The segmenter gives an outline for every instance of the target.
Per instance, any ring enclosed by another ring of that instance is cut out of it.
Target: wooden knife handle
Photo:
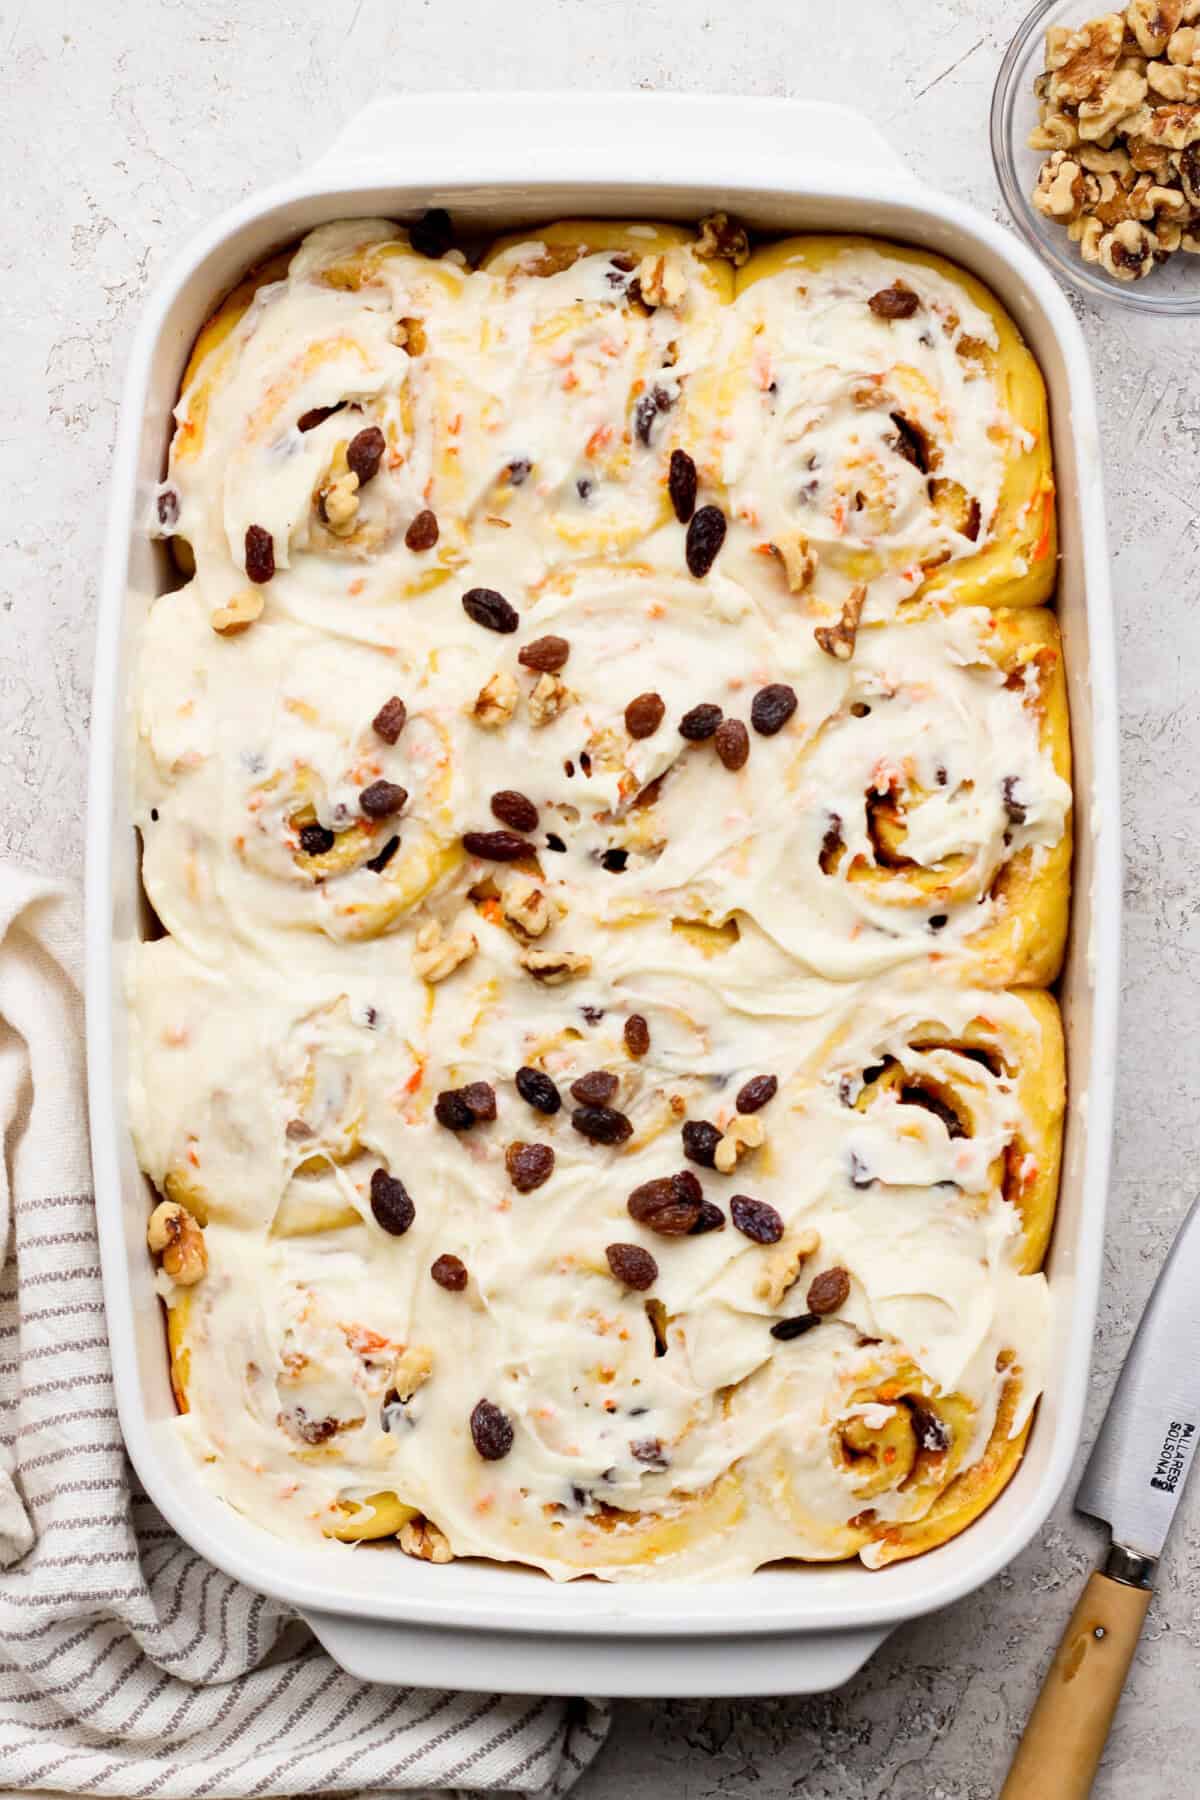
[[[1150,1598],[1150,1589],[1117,1582],[1098,1570],[1092,1574],[1078,1602],[1046,1676],[1001,1793],[1001,1800],[1087,1800],[1142,1628]]]

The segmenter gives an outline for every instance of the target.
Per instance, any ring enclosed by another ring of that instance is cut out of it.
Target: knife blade
[[[1115,1553],[1107,1573],[1128,1581],[1135,1572],[1131,1558],[1144,1565],[1137,1579],[1148,1584],[1178,1507],[1200,1437],[1200,1202],[1196,1200],[1180,1228],[1151,1295],[1127,1356],[1076,1496],[1077,1509],[1110,1525]]]

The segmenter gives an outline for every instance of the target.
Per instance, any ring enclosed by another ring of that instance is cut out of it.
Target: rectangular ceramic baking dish
[[[259,1590],[298,1607],[341,1665],[371,1680],[511,1691],[682,1696],[820,1691],[847,1680],[898,1623],[959,1599],[1005,1566],[1037,1532],[1064,1483],[1080,1433],[1101,1259],[1111,1134],[1119,953],[1119,842],[1115,668],[1098,437],[1091,377],[1082,335],[1055,281],[1013,235],[916,181],[864,117],[834,106],[736,97],[452,94],[379,100],[356,119],[322,160],[294,181],[249,200],[206,229],[177,259],[152,298],[132,349],[117,445],[95,667],[88,863],[88,1024],[92,1138],[100,1238],[118,1403],[128,1450],[147,1491],[176,1530],[207,1558]],[[129,658],[138,627],[153,596],[179,582],[146,530],[152,489],[163,473],[178,383],[193,336],[244,269],[321,222],[354,215],[416,216],[428,205],[447,205],[459,230],[489,234],[573,214],[693,220],[720,207],[773,234],[814,229],[871,233],[924,246],[961,262],[998,292],[1038,357],[1049,387],[1060,509],[1062,565],[1058,597],[1072,703],[1077,839],[1073,925],[1063,988],[1071,1090],[1061,1197],[1048,1270],[1056,1308],[1050,1382],[1019,1472],[985,1517],[930,1555],[871,1573],[856,1564],[777,1568],[724,1585],[554,1583],[535,1573],[466,1560],[442,1568],[417,1563],[386,1547],[300,1549],[272,1537],[205,1492],[175,1435],[162,1319],[144,1239],[148,1199],[127,1126],[123,968],[144,924],[130,797]]]

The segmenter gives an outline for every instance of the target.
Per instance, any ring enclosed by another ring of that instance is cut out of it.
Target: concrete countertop
[[[124,0],[112,6],[14,0],[6,11],[0,65],[0,163],[15,176],[0,236],[9,371],[3,437],[4,546],[0,564],[0,844],[2,852],[69,875],[80,869],[94,605],[120,378],[139,307],[171,251],[198,226],[256,186],[292,174],[368,99],[385,90],[551,87],[692,89],[841,99],[868,112],[924,178],[1000,217],[985,134],[992,79],[1025,0],[738,0],[517,0],[504,8],[482,0],[186,0]],[[1100,395],[1119,630],[1127,860],[1124,995],[1115,1181],[1088,1441],[1171,1233],[1195,1190],[1200,1114],[1190,1087],[1200,1040],[1200,857],[1191,809],[1200,794],[1200,708],[1192,652],[1200,653],[1200,320],[1175,326],[1076,303],[1093,355]],[[805,1795],[805,1800],[978,1800],[994,1795],[1043,1668],[1101,1538],[1063,1504],[1030,1550],[977,1597],[897,1633],[847,1689],[809,1701],[621,1705],[608,1748],[577,1790],[582,1800]],[[1200,1634],[1200,1489],[1184,1507],[1096,1792],[1104,1800],[1193,1800],[1200,1788],[1192,1755],[1177,1756],[1180,1724],[1194,1713]]]

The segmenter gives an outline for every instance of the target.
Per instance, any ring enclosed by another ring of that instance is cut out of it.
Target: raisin
[[[648,1290],[657,1278],[659,1272],[656,1260],[649,1252],[640,1246],[624,1243],[615,1243],[607,1246],[605,1253],[609,1267],[614,1277],[630,1288],[640,1291]]]
[[[329,417],[341,411],[347,403],[343,401],[333,405],[316,407],[305,412],[297,421],[297,428],[300,433],[304,434],[320,425]]]
[[[373,1215],[382,1229],[390,1235],[403,1236],[409,1229],[415,1220],[415,1207],[402,1181],[380,1168],[373,1170],[370,1185],[370,1202]]]
[[[570,1093],[583,1106],[595,1105],[606,1106],[617,1093],[618,1078],[607,1070],[595,1070],[584,1075],[571,1084]]]
[[[658,692],[647,692],[636,697],[626,706],[624,716],[626,728],[630,736],[637,740],[645,739],[657,731],[665,715],[665,704]]]
[[[736,719],[724,719],[715,733],[715,747],[722,764],[731,771],[740,770],[748,760],[750,745],[749,734],[743,722]]]
[[[498,1461],[507,1456],[512,1449],[514,1434],[512,1423],[502,1410],[485,1397],[477,1403],[470,1416],[470,1430],[475,1449],[483,1460]]]
[[[421,255],[435,259],[441,258],[452,245],[452,225],[448,212],[442,208],[434,208],[426,211],[421,218],[409,227],[408,233],[411,246]]]
[[[600,859],[602,867],[609,873],[620,873],[625,871],[628,861],[629,850],[621,848],[610,848],[604,852]]]
[[[902,1397],[902,1403],[909,1412],[918,1445],[927,1452],[939,1454],[949,1449],[950,1437],[947,1427],[934,1411],[925,1405],[922,1399],[914,1395]]]
[[[504,862],[514,861],[535,855],[534,846],[525,839],[508,831],[469,831],[463,835],[462,842],[469,855],[485,860]]]
[[[474,622],[487,629],[504,634],[510,634],[517,630],[520,622],[518,613],[499,592],[485,588],[474,588],[462,595],[462,605],[468,615]]]
[[[493,1121],[497,1115],[496,1093],[489,1083],[475,1082],[460,1089],[446,1090],[439,1093],[435,1103],[435,1116],[440,1124],[453,1131],[470,1130],[476,1123]]]
[[[384,434],[378,426],[369,426],[358,432],[351,440],[346,451],[347,466],[358,478],[360,489],[366,486],[377,474],[387,447]]]
[[[713,1125],[706,1121],[689,1121],[682,1126],[682,1137],[684,1153],[690,1161],[707,1168],[715,1168],[715,1150],[723,1134]]]
[[[765,736],[772,736],[778,733],[794,714],[798,705],[796,691],[788,684],[776,683],[763,688],[755,695],[751,709],[751,722],[756,732]]]
[[[659,1438],[650,1437],[630,1442],[630,1452],[635,1459],[651,1468],[664,1469],[669,1466],[669,1459]]]
[[[1008,776],[1002,780],[1002,793],[1005,812],[1010,822],[1017,825],[1025,824],[1027,816],[1027,807],[1016,799],[1015,794],[1018,777]]]
[[[706,740],[714,736],[723,720],[722,708],[712,703],[703,703],[690,709],[679,721],[679,732],[686,739],[694,742]]]
[[[790,1341],[804,1335],[820,1323],[819,1316],[811,1312],[780,1320],[771,1329],[771,1336],[780,1341]]]
[[[719,508],[710,504],[699,509],[692,517],[688,527],[685,548],[687,568],[693,577],[699,579],[705,577],[711,569],[724,542],[727,526],[725,516]]]
[[[557,853],[565,853],[567,847],[563,839],[557,833],[548,833],[546,840],[546,847],[550,850]]]
[[[449,1292],[461,1292],[467,1287],[469,1277],[466,1266],[458,1256],[451,1254],[441,1254],[431,1266],[430,1273],[435,1283]]]
[[[367,818],[380,819],[391,817],[400,812],[407,802],[408,796],[407,790],[398,784],[383,780],[377,780],[359,793],[359,807]]]
[[[174,488],[167,488],[157,495],[156,510],[158,521],[164,528],[171,529],[178,521],[180,508],[178,493]]]
[[[769,1204],[741,1194],[732,1196],[730,1203],[730,1216],[735,1227],[744,1235],[758,1244],[767,1245],[777,1243],[782,1237],[784,1228],[783,1221],[777,1210]]]
[[[604,1104],[586,1104],[576,1109],[572,1116],[572,1125],[575,1130],[593,1142],[608,1145],[623,1144],[632,1135],[633,1127],[631,1122],[623,1113]]]
[[[628,1195],[627,1208],[630,1216],[638,1223],[662,1236],[681,1236],[691,1234],[700,1218],[704,1204],[698,1182],[692,1188],[679,1176],[656,1178],[639,1185]]]
[[[694,513],[698,487],[698,478],[696,466],[691,456],[683,450],[676,449],[671,454],[668,481],[668,492],[676,518],[682,524],[688,524]]]
[[[836,1311],[845,1303],[850,1291],[850,1277],[843,1267],[835,1267],[823,1272],[814,1278],[807,1291],[806,1304],[810,1312],[821,1315]]]
[[[383,741],[390,745],[395,744],[404,728],[407,718],[407,710],[404,702],[399,696],[392,696],[385,702],[372,721],[372,728]]]
[[[334,833],[318,823],[310,823],[301,827],[299,833],[300,847],[304,853],[313,856],[323,855],[334,847],[336,840]]]
[[[505,1154],[505,1165],[512,1184],[521,1193],[531,1192],[548,1180],[555,1166],[555,1152],[549,1145],[516,1141],[507,1146]]]
[[[703,1235],[715,1230],[724,1230],[726,1221],[720,1207],[705,1199],[701,1204],[698,1217],[690,1229],[688,1235]]]
[[[875,293],[868,301],[869,308],[876,317],[887,320],[908,319],[914,315],[920,304],[918,295],[901,280]]]
[[[773,1075],[758,1075],[747,1080],[739,1090],[735,1102],[736,1111],[740,1114],[748,1114],[756,1112],[771,1101],[778,1091],[778,1079]]]
[[[367,860],[364,866],[373,872],[379,874],[383,872],[394,856],[400,845],[401,839],[399,835],[393,835],[387,841],[379,852],[373,857]]]
[[[303,1442],[311,1446],[317,1446],[326,1442],[335,1435],[338,1429],[338,1421],[330,1416],[320,1420],[309,1418],[302,1407],[297,1407],[292,1415],[295,1432]]]
[[[554,1115],[560,1108],[562,1103],[558,1088],[550,1076],[541,1071],[528,1066],[524,1066],[517,1071],[515,1082],[520,1097],[536,1110],[547,1115]]]
[[[623,1029],[623,1033],[625,1045],[630,1055],[641,1058],[648,1053],[650,1046],[650,1032],[647,1020],[640,1013],[628,1016]]]
[[[928,921],[929,929],[935,933],[940,932],[949,923],[949,916],[945,914],[938,914],[936,915],[931,915]]]
[[[896,412],[889,415],[899,435],[893,446],[898,454],[923,474],[928,474],[930,466],[930,447],[928,437],[921,427],[912,423],[902,413]]]
[[[251,524],[246,530],[244,545],[245,574],[252,583],[261,584],[269,582],[275,574],[274,544],[272,534],[260,526]]]
[[[660,413],[668,411],[673,403],[670,395],[662,387],[656,387],[641,396],[636,405],[634,417],[636,436],[643,445],[650,446],[653,427]]]
[[[510,485],[515,487],[523,485],[532,470],[532,461],[526,458],[517,458],[510,461],[506,466],[504,472]]]
[[[436,546],[440,534],[439,525],[436,514],[431,509],[422,509],[414,517],[407,529],[404,540],[406,548],[411,552],[417,553],[426,551]]]
[[[516,790],[500,790],[492,795],[490,805],[492,813],[503,823],[517,832],[531,832],[537,828],[539,815],[537,807],[527,796]]]
[[[522,666],[544,673],[557,673],[567,662],[570,650],[569,642],[563,637],[551,634],[534,640],[519,651],[518,660]]]

